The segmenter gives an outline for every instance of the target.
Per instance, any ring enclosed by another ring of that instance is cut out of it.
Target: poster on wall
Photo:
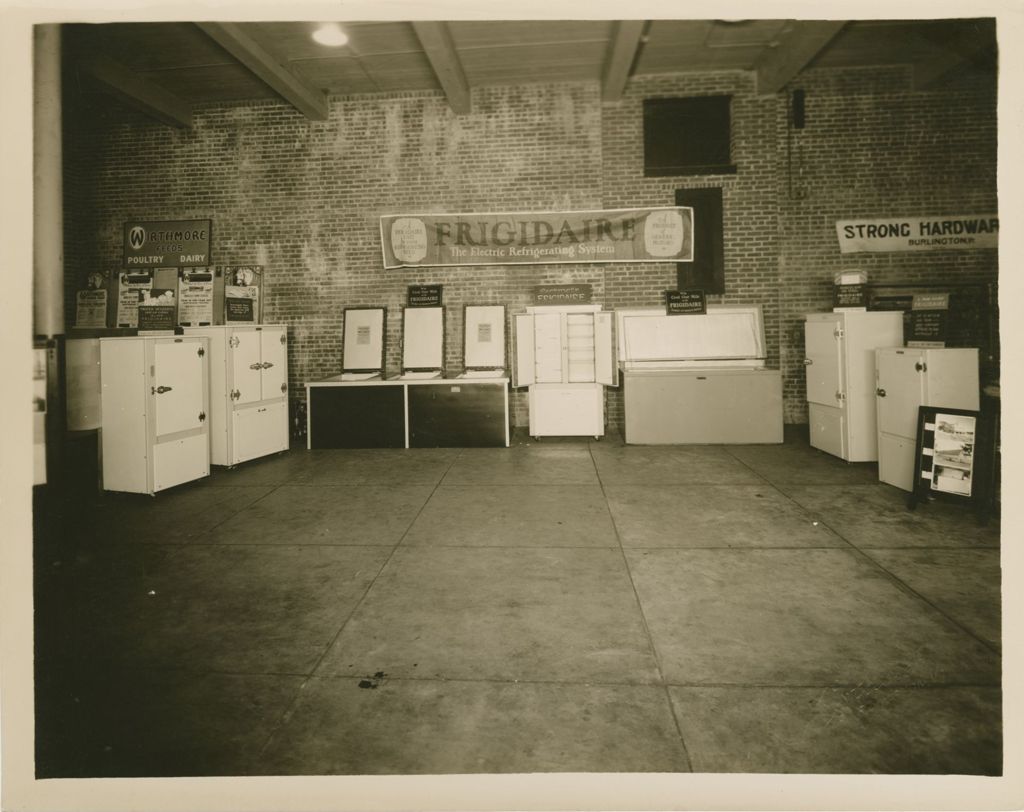
[[[841,253],[918,251],[922,250],[998,248],[999,218],[994,214],[920,217],[899,217],[876,219],[840,220],[835,223]]]
[[[213,306],[214,292],[213,273],[207,268],[188,268],[180,270],[178,290],[178,324],[182,326],[207,326],[213,324]]]
[[[935,348],[942,348],[946,346],[948,327],[949,293],[945,293],[913,294],[909,323],[909,331],[906,343],[908,347]]]
[[[155,331],[173,330],[176,325],[176,309],[175,292],[171,289],[152,289],[141,291],[141,298],[138,309],[138,319],[137,326],[140,331]]]
[[[224,322],[252,322],[257,323],[261,321],[261,296],[263,269],[260,265],[247,265],[243,266],[220,266],[217,272],[223,276],[224,284]]]
[[[380,218],[381,242],[385,269],[432,266],[580,263],[602,263],[689,262],[693,260],[693,211],[691,207],[669,207],[553,212],[521,212],[387,215]]]
[[[116,321],[116,327],[135,328],[138,324],[138,308],[142,298],[142,292],[151,290],[153,286],[153,271],[146,270],[135,272],[122,272],[118,274],[118,295]]]
[[[107,291],[103,289],[78,290],[76,305],[76,327],[106,327],[107,301]]]

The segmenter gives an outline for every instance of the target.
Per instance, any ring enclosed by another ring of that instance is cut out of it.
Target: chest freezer
[[[782,393],[781,372],[765,368],[766,353],[762,311],[759,305],[712,305],[704,315],[666,315],[663,308],[617,310],[619,362],[623,372],[625,442],[636,444],[779,443],[783,438]]]
[[[903,317],[901,312],[849,311],[805,315],[805,369],[810,445],[851,462],[878,460],[877,429],[875,395],[875,349],[903,346]]]

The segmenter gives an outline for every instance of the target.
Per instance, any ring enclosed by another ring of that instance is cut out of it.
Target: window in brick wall
[[[683,175],[733,174],[737,171],[731,160],[731,95],[644,100],[644,174],[648,177]]]

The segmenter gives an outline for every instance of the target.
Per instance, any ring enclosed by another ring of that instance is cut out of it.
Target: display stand
[[[913,485],[907,502],[908,509],[915,510],[918,505],[936,499],[958,501],[972,504],[981,524],[987,522],[990,504],[988,475],[993,433],[980,411],[936,406],[920,406],[918,413]]]

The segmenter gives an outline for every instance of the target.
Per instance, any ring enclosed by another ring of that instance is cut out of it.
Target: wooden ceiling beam
[[[117,98],[127,105],[157,120],[174,127],[188,129],[192,127],[192,109],[189,103],[109,57],[94,54],[77,57],[77,64],[104,92]]]
[[[778,92],[805,68],[838,33],[845,26],[845,21],[835,20],[808,21],[802,20],[793,22],[779,37],[775,46],[766,49],[762,57],[755,66],[758,95],[770,95]]]
[[[640,47],[646,20],[622,20],[617,22],[614,35],[609,47],[609,52],[602,79],[602,100],[612,102],[620,100],[630,75],[630,71]]]
[[[197,26],[285,100],[309,119],[322,121],[328,118],[328,101],[324,92],[307,84],[253,38],[238,23],[196,22]]]
[[[451,108],[457,114],[465,114],[471,112],[471,96],[470,89],[450,32],[445,22],[436,21],[413,21],[412,25],[437,78],[445,93]]]
[[[977,30],[972,30],[950,41],[942,42],[929,41],[925,36],[917,35],[920,40],[927,41],[933,52],[931,56],[917,61],[913,64],[913,85],[915,90],[926,90],[936,88],[964,69],[974,66],[975,61],[987,55],[995,49],[994,36],[989,40],[980,35]]]

